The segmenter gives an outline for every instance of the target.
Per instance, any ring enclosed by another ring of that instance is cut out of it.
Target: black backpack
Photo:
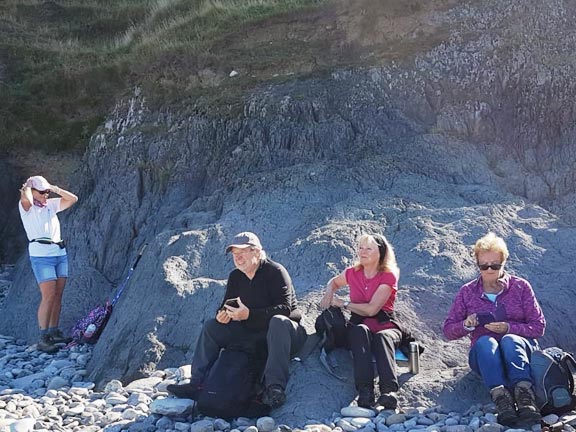
[[[571,354],[563,351],[560,347],[551,347],[540,351],[536,351],[531,354],[531,358],[530,365],[536,399],[536,404],[543,415],[552,414],[561,414],[573,410],[576,406],[576,398],[573,393],[574,391],[574,384],[573,373],[576,369],[576,362]]]
[[[341,309],[333,306],[332,306],[320,313],[315,322],[315,329],[318,336],[321,337],[321,348],[328,354],[336,348],[349,348],[347,329],[348,325],[348,321]]]
[[[269,414],[270,407],[258,401],[259,375],[254,367],[254,357],[248,352],[236,349],[223,349],[204,382],[197,401],[197,407],[200,413],[208,416],[229,419],[241,416],[250,417],[260,417]]]

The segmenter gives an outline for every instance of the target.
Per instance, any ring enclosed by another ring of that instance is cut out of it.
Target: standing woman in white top
[[[43,176],[34,176],[29,178],[20,190],[21,194],[19,205],[20,214],[29,242],[29,255],[33,271],[41,292],[41,302],[38,309],[38,320],[40,331],[40,340],[36,347],[40,350],[51,354],[58,350],[57,343],[68,343],[71,339],[64,336],[58,327],[60,314],[62,297],[68,274],[68,263],[66,249],[60,233],[60,224],[56,213],[67,209],[77,202],[78,197],[70,192],[50,184]],[[47,198],[51,192],[61,196],[58,198]]]

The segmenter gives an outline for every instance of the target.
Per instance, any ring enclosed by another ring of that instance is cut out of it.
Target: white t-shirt
[[[61,241],[60,224],[57,215],[61,210],[60,206],[61,198],[53,198],[48,199],[45,207],[39,207],[33,204],[27,212],[19,201],[19,208],[21,219],[27,234],[28,240],[39,239],[48,239],[57,242]],[[66,255],[66,250],[54,244],[44,244],[33,242],[29,244],[29,255],[37,257],[56,256],[61,256]]]

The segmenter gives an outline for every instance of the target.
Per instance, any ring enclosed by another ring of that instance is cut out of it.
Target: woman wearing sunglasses
[[[469,362],[471,369],[480,375],[496,406],[499,424],[510,425],[519,421],[523,423],[540,421],[540,414],[535,402],[530,369],[530,359],[532,351],[538,348],[537,338],[543,336],[545,328],[545,319],[529,282],[505,271],[505,264],[509,254],[505,241],[493,233],[489,233],[477,241],[473,249],[480,275],[474,280],[461,287],[445,321],[443,329],[447,338],[452,340],[467,336],[471,339]]]
[[[394,409],[398,406],[395,394],[399,386],[396,372],[395,351],[402,341],[402,332],[394,322],[394,307],[397,291],[397,286],[400,273],[392,246],[381,234],[363,234],[358,241],[358,261],[356,265],[348,268],[341,274],[333,278],[328,282],[325,294],[320,303],[321,308],[325,309],[331,306],[339,307],[349,310],[351,314],[348,336],[353,359],[355,384],[359,394],[357,405],[368,408],[375,405],[374,371],[372,360],[374,354],[379,378],[380,395],[377,404],[387,409]],[[350,302],[333,295],[336,291],[347,285],[350,290]]]
[[[38,320],[40,331],[40,340],[36,347],[40,350],[51,354],[58,350],[57,343],[68,343],[71,339],[64,336],[58,327],[61,307],[62,296],[68,274],[68,263],[66,250],[62,241],[57,213],[67,209],[77,202],[77,196],[65,190],[50,184],[43,176],[34,176],[29,178],[20,190],[19,212],[29,241],[29,254],[33,271],[41,292],[41,301],[38,311]],[[47,198],[51,192],[61,196],[57,198]]]

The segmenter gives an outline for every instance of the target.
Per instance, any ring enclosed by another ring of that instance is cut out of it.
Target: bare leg
[[[56,293],[57,280],[52,280],[39,283],[41,294],[41,302],[38,309],[38,321],[40,329],[43,330],[47,329],[49,327],[51,319],[52,311],[54,307],[54,303],[57,298]]]
[[[54,292],[54,297],[49,317],[49,328],[58,327],[61,308],[62,300],[63,293],[67,278],[59,278],[56,280],[56,284]]]

